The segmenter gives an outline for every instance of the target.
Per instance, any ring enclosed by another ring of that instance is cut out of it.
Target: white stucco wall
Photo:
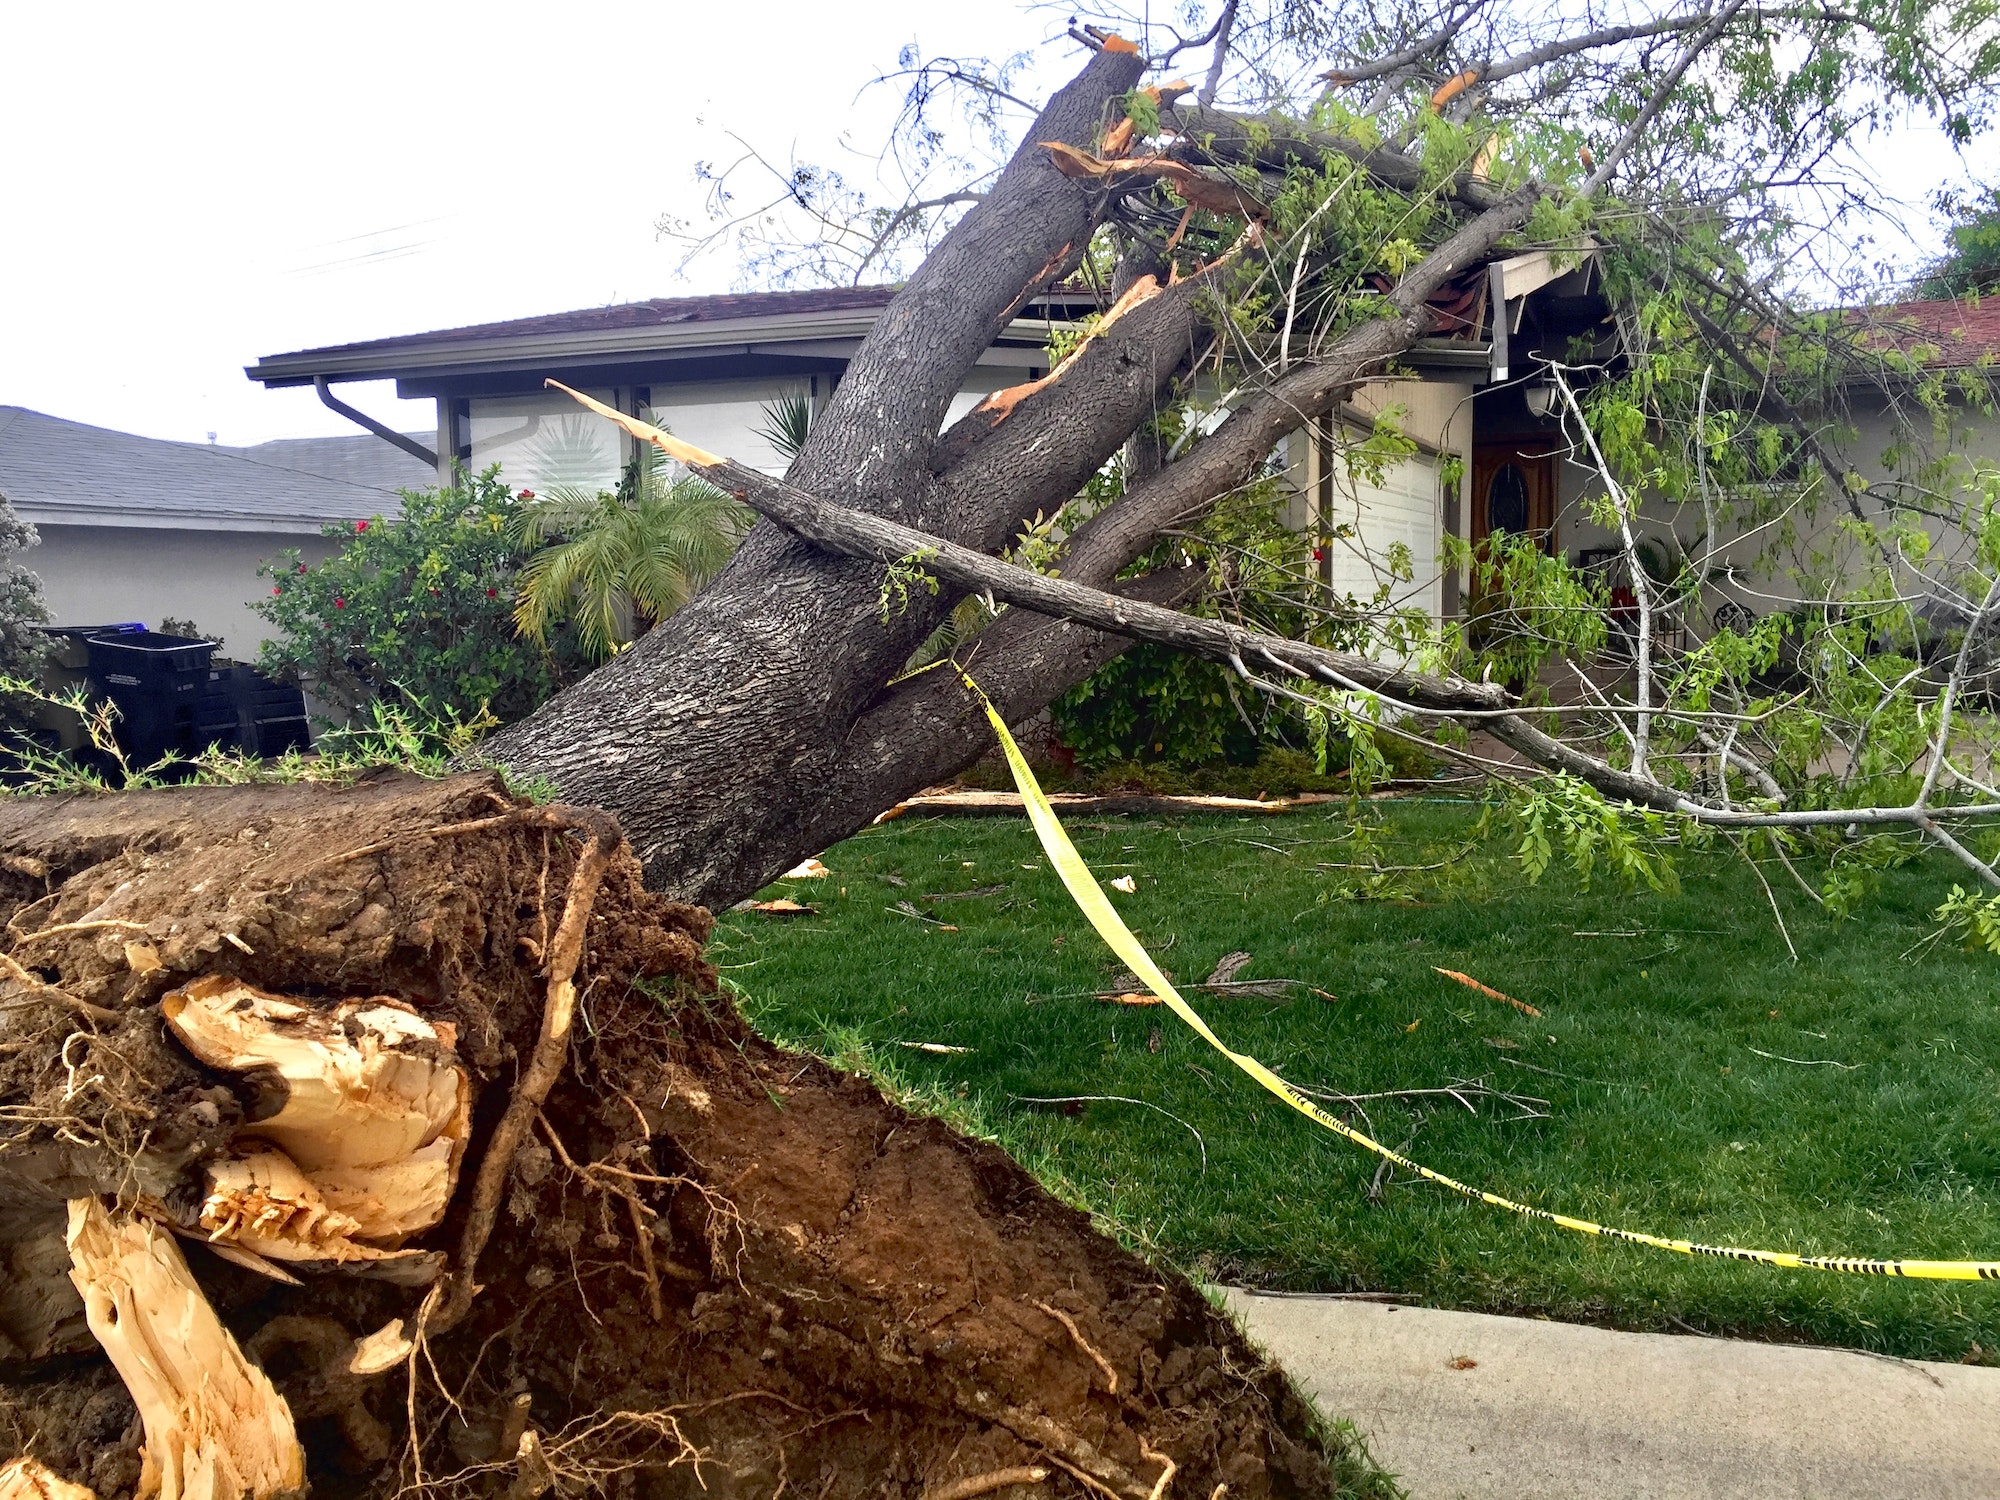
[[[1858,569],[1870,561],[1860,544],[1837,534],[1850,513],[1838,497],[1829,497],[1810,515],[1800,507],[1787,512],[1777,525],[1757,525],[1746,534],[1724,521],[1723,534],[1710,559],[1713,567],[1733,563],[1740,571],[1736,582],[1715,585],[1757,615],[1785,609],[1802,598],[1794,569],[1806,567],[1817,573],[1825,556],[1845,556]],[[1573,561],[1581,551],[1619,546],[1619,535],[1590,519],[1591,503],[1603,495],[1602,481],[1583,448],[1559,461],[1558,544]],[[1886,457],[1898,439],[1890,412],[1881,405],[1847,412],[1829,431],[1837,452],[1874,482],[1894,477]],[[1641,499],[1638,532],[1657,537],[1672,530],[1684,552],[1697,549],[1709,524],[1698,495],[1676,504],[1651,493]],[[1956,408],[1944,447],[1969,460],[2000,461],[2000,422],[1962,406]],[[1933,570],[1967,560],[1968,539],[1964,531],[1936,520],[1923,521],[1937,548],[1928,564]],[[1930,497],[1930,503],[1955,512],[1965,497],[1941,494]]]
[[[190,620],[222,643],[224,654],[251,661],[270,628],[250,609],[253,602],[269,593],[271,585],[257,576],[258,564],[296,546],[310,563],[331,555],[331,545],[316,535],[40,524],[41,545],[21,555],[18,560],[41,577],[54,624],[91,625],[134,621],[156,629],[167,616]]]
[[[802,396],[812,399],[814,384],[810,379],[795,378],[780,380],[740,380],[653,387],[650,419],[684,441],[773,475],[782,475],[790,461],[761,430],[772,425],[767,409],[785,398]],[[817,385],[823,397],[827,382],[823,377]]]

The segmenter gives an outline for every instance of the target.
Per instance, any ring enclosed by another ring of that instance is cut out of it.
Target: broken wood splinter
[[[70,1200],[67,1239],[72,1263],[71,1278],[84,1300],[86,1319],[137,1406],[145,1434],[138,1494],[163,1500],[272,1500],[305,1488],[305,1461],[289,1407],[264,1374],[251,1364],[197,1286],[171,1233],[142,1217],[111,1214],[95,1196]]]
[[[87,1487],[65,1480],[31,1456],[22,1456],[0,1466],[0,1500],[98,1500],[94,1492]]]
[[[1530,1016],[1539,1018],[1543,1014],[1538,1008],[1490,987],[1464,973],[1439,967],[1433,966],[1435,972],[1495,1000],[1505,1003]]]

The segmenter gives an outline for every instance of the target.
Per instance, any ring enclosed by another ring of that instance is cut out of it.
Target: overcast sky
[[[0,238],[0,402],[157,437],[245,444],[276,437],[356,431],[305,390],[267,392],[245,380],[242,366],[271,353],[615,302],[729,289],[736,268],[719,256],[679,279],[677,249],[654,234],[661,213],[699,220],[702,197],[693,164],[726,156],[734,129],[774,154],[835,161],[843,130],[860,144],[879,140],[895,102],[887,89],[856,95],[911,40],[930,54],[1004,54],[1061,34],[1061,15],[1004,1],[871,0],[860,7],[780,0],[444,4],[15,3],[0,6],[0,127],[8,144]],[[1905,139],[1884,164],[1912,203],[1949,163],[1949,152]],[[431,403],[396,403],[391,386],[343,386],[347,398],[410,431],[433,425]],[[1075,66],[1076,48],[1058,40],[1024,90],[1036,93]],[[1927,234],[1920,208],[1905,221]]]
[[[0,233],[0,402],[157,437],[229,443],[357,430],[302,390],[267,392],[244,378],[243,366],[268,353],[621,301],[729,289],[733,268],[721,258],[678,280],[678,254],[652,227],[663,212],[698,219],[702,198],[692,164],[724,154],[730,127],[774,151],[824,160],[837,155],[839,131],[877,139],[894,103],[883,90],[856,103],[857,89],[915,39],[929,52],[1007,52],[1043,39],[1052,19],[1002,2],[940,7],[931,0],[871,0],[862,7],[761,0],[748,3],[384,4],[21,4],[0,5],[0,130],[8,143]],[[348,385],[346,397],[411,431],[432,426],[431,403],[395,403],[392,386]]]

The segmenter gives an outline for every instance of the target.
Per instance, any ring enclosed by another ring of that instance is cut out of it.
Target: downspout
[[[327,376],[315,375],[314,385],[322,403],[332,410],[425,463],[435,472],[439,467],[439,459],[437,454],[412,438],[397,432],[333,395]]]

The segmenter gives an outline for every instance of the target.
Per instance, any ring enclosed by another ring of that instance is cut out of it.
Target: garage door
[[[1348,528],[1351,534],[1331,542],[1328,557],[1331,587],[1365,605],[1373,601],[1383,586],[1390,587],[1389,602],[1398,607],[1416,606],[1436,618],[1441,611],[1442,593],[1437,563],[1440,510],[1438,459],[1427,455],[1414,455],[1386,469],[1378,487],[1364,475],[1349,475],[1341,465],[1334,472],[1328,526]],[[1407,548],[1413,578],[1406,580],[1393,576],[1391,560],[1397,547]]]

